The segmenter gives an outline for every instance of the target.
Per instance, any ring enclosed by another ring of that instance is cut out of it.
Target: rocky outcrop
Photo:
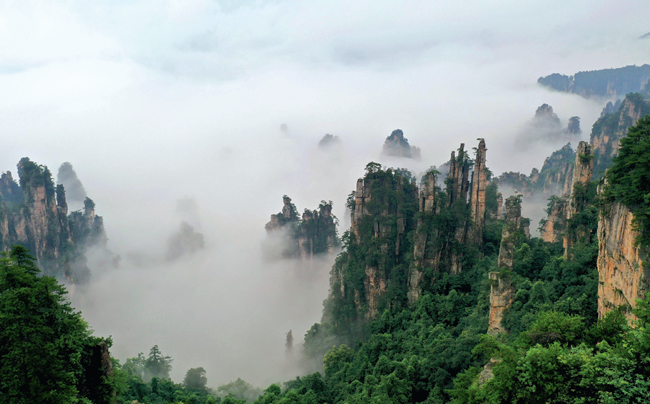
[[[470,208],[473,225],[469,231],[469,241],[481,245],[483,238],[483,232],[485,227],[486,211],[486,192],[487,182],[486,149],[484,139],[480,139],[474,165],[474,170],[472,174],[472,182],[470,198]]]
[[[57,206],[55,189],[51,174],[47,167],[38,165],[26,158],[22,158],[18,165],[18,171],[20,179],[20,184],[25,197],[25,206],[26,228],[31,250],[46,275],[55,275],[60,265],[56,262],[60,255],[61,249],[66,242],[71,242],[67,220],[62,227],[59,218],[59,210]],[[65,205],[65,200],[61,203]]]
[[[90,275],[85,254],[87,249],[96,245],[106,246],[106,237],[102,218],[95,214],[93,202],[85,212],[68,212],[68,201],[66,189],[61,183],[55,187],[49,168],[32,162],[29,158],[22,158],[18,165],[20,186],[13,179],[9,171],[0,176],[0,196],[2,200],[0,204],[0,233],[2,250],[7,251],[15,244],[26,246],[37,260],[38,265],[44,274],[64,278],[69,282],[76,284],[87,283]],[[112,261],[119,258],[110,253]]]
[[[490,272],[489,277],[492,282],[490,296],[490,309],[488,333],[494,335],[506,331],[502,324],[503,312],[512,305],[514,299],[515,291],[512,285],[509,271],[512,270],[515,245],[516,240],[521,232],[521,200],[516,196],[511,196],[506,200],[505,207],[505,224],[502,231],[502,239],[498,259],[498,264],[499,272]]]
[[[332,202],[321,201],[318,209],[312,211],[305,209],[301,220],[298,216],[296,207],[291,202],[291,198],[285,195],[283,199],[283,207],[280,213],[271,216],[270,222],[266,224],[265,229],[270,237],[279,238],[282,244],[282,258],[300,258],[304,260],[310,260],[316,255],[326,253],[332,253],[339,244],[336,227],[337,219],[332,213]]]
[[[592,71],[579,72],[572,76],[569,76],[556,73],[538,79],[538,83],[553,90],[577,94],[586,98],[597,97],[609,97],[613,98],[620,97],[631,92],[637,92],[641,90],[650,77],[650,65],[637,66],[633,65],[615,69],[607,69]]]
[[[12,205],[16,204],[20,204],[24,202],[24,195],[21,188],[14,180],[10,171],[7,171],[0,176],[0,196],[3,202]]]
[[[542,220],[540,224],[540,233],[541,237],[544,241],[554,243],[563,240],[562,236],[566,227],[566,223],[569,205],[569,200],[564,197],[555,197],[550,199],[548,207],[546,211],[547,215],[547,218]]]
[[[458,150],[458,157],[454,151],[451,152],[449,171],[446,181],[447,185],[447,191],[449,198],[449,206],[453,205],[457,201],[466,202],[469,185],[468,179],[470,169],[469,158],[464,149],[465,145],[463,142]]]
[[[411,304],[418,300],[421,293],[421,289],[420,285],[423,275],[422,268],[427,267],[436,267],[440,261],[440,251],[432,252],[427,253],[427,244],[429,237],[435,237],[437,234],[430,235],[430,231],[425,225],[427,218],[436,214],[436,189],[437,177],[435,171],[428,171],[426,175],[420,191],[419,202],[419,212],[422,214],[418,220],[415,237],[414,246],[414,265],[410,270],[408,280],[408,299]]]
[[[298,246],[300,259],[312,259],[315,255],[325,253],[333,253],[338,244],[335,218],[332,214],[332,202],[322,201],[318,209],[311,211],[306,208],[302,216],[302,220],[297,229]]]
[[[507,198],[505,204],[505,214],[504,218],[505,222],[502,232],[502,239],[499,252],[498,261],[498,268],[512,268],[514,254],[515,244],[518,233],[521,229],[521,199],[517,196],[512,196]]]
[[[283,197],[283,207],[281,211],[277,214],[272,214],[270,220],[265,226],[266,231],[268,233],[289,227],[293,223],[297,223],[299,220],[297,210],[294,204],[291,203],[291,198],[285,195]]]
[[[598,239],[599,247],[597,264],[599,276],[598,295],[598,315],[600,319],[609,311],[617,307],[622,307],[630,320],[635,318],[631,311],[636,305],[636,299],[644,298],[645,292],[650,291],[650,270],[644,267],[645,254],[635,244],[638,234],[633,227],[634,215],[629,209],[620,203],[614,201],[610,206],[602,211],[598,225]]]
[[[503,314],[505,310],[511,306],[514,300],[515,292],[514,288],[513,288],[510,275],[502,274],[498,272],[490,272],[489,277],[492,283],[490,293],[490,308],[488,332],[491,335],[496,335],[507,331],[502,324]]]
[[[383,146],[382,154],[386,156],[412,158],[418,160],[421,158],[421,153],[419,148],[414,146],[409,145],[409,141],[405,138],[402,130],[396,129],[387,138]]]
[[[366,314],[366,319],[369,320],[376,318],[379,310],[380,300],[381,296],[386,292],[387,282],[385,271],[380,270],[379,267],[367,265],[365,271],[364,285],[367,309]]]
[[[354,194],[355,200],[354,206],[351,209],[351,227],[357,237],[359,235],[358,228],[358,223],[360,223],[364,215],[371,214],[368,205],[372,199],[370,183],[366,184],[363,178],[358,178],[356,186],[356,190]]]
[[[573,172],[572,186],[578,184],[585,184],[591,181],[593,170],[593,156],[591,152],[591,146],[586,142],[580,141],[576,151],[576,159]],[[571,191],[573,194],[573,187]]]
[[[597,120],[593,127],[590,140],[593,156],[594,154],[594,174],[598,179],[611,164],[613,159],[618,153],[621,138],[626,135],[629,128],[635,125],[640,118],[650,113],[650,104],[639,94],[628,94],[615,113],[608,113]]]

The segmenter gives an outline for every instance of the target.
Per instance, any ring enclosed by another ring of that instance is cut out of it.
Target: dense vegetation
[[[486,221],[480,244],[465,241],[473,225],[467,201],[450,197],[456,184],[450,177],[445,189],[435,188],[435,209],[431,212],[419,211],[416,180],[408,170],[385,169],[374,163],[368,165],[364,181],[373,197],[362,202],[366,211],[343,236],[343,249],[332,270],[332,294],[326,303],[323,319],[306,333],[304,355],[322,366],[319,370],[280,385],[274,384],[261,391],[239,379],[215,390],[207,387],[208,379],[204,368],[189,368],[182,383],[170,381],[173,360],[156,346],[121,365],[107,355],[112,340],[93,337],[87,325],[65,300],[65,290],[53,278],[41,275],[24,247],[16,246],[0,260],[0,403],[222,403],[226,404],[410,403],[500,404],[511,403],[641,403],[650,401],[650,300],[639,300],[633,312],[639,320],[629,321],[624,310],[613,310],[599,320],[597,310],[597,228],[599,211],[616,200],[634,211],[642,249],[650,246],[650,117],[643,118],[631,129],[610,169],[602,198],[596,196],[596,181],[576,185],[569,203],[573,213],[561,228],[568,247],[529,237],[518,227],[506,239],[514,244],[512,269],[497,266],[504,220],[496,215],[498,190],[494,182],[486,188]],[[487,334],[491,291],[495,284],[489,272],[507,276],[516,291],[512,304],[504,313],[503,324],[509,333]],[[420,297],[409,304],[409,276],[415,268],[423,271]],[[425,267],[416,262],[414,249],[420,235],[427,234],[425,257],[433,257]],[[372,305],[372,291],[367,282],[370,275],[385,282],[385,289]],[[462,151],[455,162],[468,169],[473,161]],[[453,273],[448,266],[459,258],[463,269]],[[357,210],[355,195],[350,195],[349,207]],[[289,217],[298,217],[293,206]],[[551,199],[549,211],[559,200]]]
[[[102,352],[106,352],[112,341],[92,336],[88,326],[79,313],[73,311],[65,297],[66,291],[54,278],[40,275],[33,259],[22,246],[16,246],[0,262],[0,403],[51,403],[55,404],[81,402],[110,403],[115,380],[101,367],[108,365],[102,357]]]
[[[635,215],[637,225],[640,232],[639,243],[644,246],[650,246],[650,116],[646,116],[638,121],[636,126],[630,128],[628,135],[621,140],[621,145],[619,152],[607,174],[608,185],[606,195],[610,201],[618,201],[629,207]]]

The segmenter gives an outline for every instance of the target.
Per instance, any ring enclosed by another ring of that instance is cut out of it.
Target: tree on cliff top
[[[635,215],[635,223],[640,234],[638,243],[643,246],[650,246],[650,115],[638,120],[636,126],[630,128],[627,136],[621,139],[621,145],[618,156],[613,159],[614,163],[608,171],[607,176],[608,185],[605,194],[608,199],[618,201],[630,208]]]

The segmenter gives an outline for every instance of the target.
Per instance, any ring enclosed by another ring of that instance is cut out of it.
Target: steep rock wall
[[[92,232],[83,233],[75,230],[85,226],[86,218],[82,212],[68,212],[66,193],[63,185],[54,186],[51,174],[47,167],[35,163],[27,158],[22,158],[18,165],[20,185],[15,182],[10,172],[3,173],[0,179],[0,234],[2,251],[8,251],[14,243],[26,246],[37,260],[39,266],[46,275],[62,277],[73,283],[84,283],[88,281],[90,273],[86,263],[85,251],[99,243],[105,247],[106,239],[102,218],[94,214],[94,203],[92,211]],[[112,259],[120,259],[107,250]]]
[[[607,113],[595,122],[593,126],[590,141],[592,152],[594,156],[594,175],[599,178],[605,170],[611,165],[613,157],[617,155],[620,144],[620,139],[627,134],[628,129],[635,124],[642,117],[650,113],[650,105],[643,98],[640,94],[628,94],[618,109],[615,113]]]
[[[470,200],[470,208],[473,225],[469,232],[469,241],[482,245],[483,233],[485,227],[487,174],[486,159],[486,148],[484,139],[480,139],[477,150],[472,178]]]
[[[514,299],[515,291],[512,285],[510,274],[506,271],[512,270],[516,238],[521,231],[521,201],[515,196],[511,196],[506,200],[505,207],[505,224],[502,231],[502,239],[498,259],[498,267],[501,272],[490,272],[489,277],[492,282],[490,294],[490,310],[488,332],[492,335],[508,331],[502,326],[503,312],[512,305]]]
[[[599,248],[597,265],[599,274],[598,297],[598,313],[599,319],[615,307],[623,306],[629,308],[636,307],[636,299],[643,298],[646,291],[650,290],[650,273],[644,266],[643,255],[635,243],[638,234],[633,228],[632,224],[634,216],[627,207],[615,201],[607,210],[602,211],[598,226],[598,232]],[[628,310],[627,317],[631,319],[635,317]]]

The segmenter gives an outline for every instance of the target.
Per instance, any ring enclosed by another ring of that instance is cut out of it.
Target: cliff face
[[[101,217],[95,215],[92,203],[92,213],[73,212],[69,214],[65,187],[59,183],[55,188],[51,173],[47,167],[36,164],[27,158],[22,158],[18,165],[20,186],[14,181],[10,172],[3,173],[0,179],[0,195],[1,199],[0,232],[2,250],[7,251],[15,244],[24,245],[37,260],[39,266],[45,275],[62,277],[73,283],[84,283],[88,281],[90,273],[86,263],[85,250],[99,243],[105,247],[106,238]],[[92,216],[93,226],[86,223],[86,216]],[[90,227],[93,231],[81,232],[80,227]]]
[[[56,260],[60,255],[60,251],[65,242],[70,242],[68,223],[64,220],[63,227],[59,217],[59,207],[66,214],[68,209],[64,199],[58,207],[55,195],[55,190],[50,171],[45,167],[39,166],[26,158],[22,158],[18,165],[18,171],[20,179],[20,184],[25,196],[25,206],[26,228],[32,254],[36,257],[45,274],[52,275],[60,268]]]
[[[336,227],[336,218],[332,213],[332,202],[322,201],[318,208],[312,211],[305,209],[301,220],[298,216],[297,209],[291,202],[291,198],[285,195],[283,199],[283,207],[280,213],[272,215],[270,222],[266,224],[265,228],[269,236],[280,236],[282,244],[282,258],[300,258],[304,260],[312,259],[316,255],[324,253],[332,253],[339,244]]]
[[[481,244],[483,239],[483,231],[485,227],[486,213],[486,194],[487,180],[486,151],[485,142],[482,138],[479,143],[475,160],[474,169],[472,176],[472,183],[470,199],[470,203],[471,217],[475,225],[470,229],[469,238],[471,242],[477,243]]]
[[[440,261],[441,251],[437,251],[427,254],[426,248],[430,233],[425,225],[425,220],[435,215],[436,211],[436,188],[437,178],[435,172],[430,171],[426,175],[420,191],[419,202],[419,211],[421,215],[417,223],[417,228],[415,236],[413,259],[414,257],[414,265],[410,270],[408,280],[408,299],[410,303],[414,303],[420,296],[421,290],[420,285],[423,275],[421,268],[426,267],[436,267]],[[437,231],[433,236],[437,236]]]
[[[309,259],[313,258],[315,254],[329,253],[333,253],[338,243],[335,218],[332,214],[332,203],[328,202],[322,201],[318,209],[312,211],[305,209],[302,217],[302,221],[297,230],[299,253],[301,259]]]
[[[650,290],[650,274],[648,269],[644,267],[643,253],[634,245],[638,234],[632,227],[634,216],[628,208],[615,201],[608,210],[602,211],[598,225],[598,236],[599,248],[597,265],[599,274],[598,299],[598,314],[599,318],[612,309],[621,306],[628,309],[626,316],[631,319],[635,317],[629,309],[636,307],[636,299],[643,298],[646,291]]]
[[[387,138],[383,146],[383,155],[389,156],[411,158],[418,160],[421,158],[421,152],[418,147],[409,145],[409,141],[405,138],[402,130],[396,129]]]
[[[542,220],[540,228],[540,232],[541,238],[545,241],[554,243],[562,240],[562,235],[566,227],[566,223],[570,201],[565,197],[557,197],[552,198],[546,211],[547,215],[547,218]]]
[[[490,309],[488,333],[494,335],[508,331],[502,326],[503,312],[512,305],[515,294],[510,275],[504,271],[512,270],[516,238],[520,234],[522,221],[521,214],[521,201],[515,196],[510,196],[505,203],[505,225],[502,231],[502,239],[499,252],[498,261],[498,268],[503,272],[490,272],[489,277],[492,282],[490,296]]]
[[[391,170],[383,171],[371,163],[367,168],[367,176],[357,181],[354,204],[351,208],[352,229],[355,239],[355,245],[363,245],[371,251],[364,265],[363,290],[355,289],[355,303],[359,312],[365,312],[365,319],[375,318],[379,310],[382,296],[386,291],[391,270],[404,261],[408,246],[405,235],[414,228],[413,215],[419,204],[423,206],[432,206],[433,200],[426,196],[424,201],[418,199],[418,190],[414,183],[400,173]],[[344,284],[350,281],[342,275],[336,281]]]
[[[493,282],[490,291],[490,308],[488,332],[491,335],[508,332],[502,324],[503,314],[505,310],[511,306],[514,300],[515,292],[509,276],[503,276],[496,272],[489,272],[489,279]]]
[[[650,113],[650,104],[639,94],[628,94],[616,112],[604,114],[593,126],[590,140],[592,151],[594,155],[594,175],[599,178],[606,169],[611,165],[613,157],[617,155],[621,138],[626,135],[629,128],[635,125],[640,118]]]

